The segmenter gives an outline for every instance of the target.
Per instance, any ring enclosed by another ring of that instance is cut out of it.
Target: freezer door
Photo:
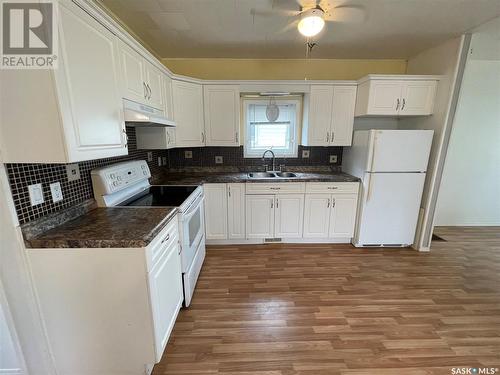
[[[367,171],[372,172],[426,172],[433,135],[433,130],[372,130],[370,136],[371,153],[369,158]]]
[[[354,240],[355,246],[378,245],[412,245],[414,238],[425,177],[425,173],[366,173],[363,182],[363,194],[359,219]]]

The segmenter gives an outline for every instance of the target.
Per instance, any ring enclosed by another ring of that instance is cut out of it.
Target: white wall
[[[447,154],[438,201],[435,224],[449,226],[500,225],[500,52],[500,27],[493,27],[491,32],[481,32],[472,34],[471,53],[467,61]]]
[[[462,50],[465,38],[459,37],[448,41],[440,45],[424,51],[408,60],[407,74],[429,74],[442,76],[437,89],[434,111],[432,116],[410,118],[399,120],[399,129],[425,129],[434,130],[434,135],[421,205],[421,213],[414,246],[418,249],[424,249],[429,246],[433,222],[434,206],[437,196],[437,187],[444,159],[443,147],[445,150],[449,134],[446,130],[451,125],[450,110],[453,106],[453,95],[455,91],[456,82],[460,75],[459,65],[463,58]]]

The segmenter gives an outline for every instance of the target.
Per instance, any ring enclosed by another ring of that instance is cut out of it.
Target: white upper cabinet
[[[306,96],[305,101],[302,144],[308,146],[350,146],[352,141],[352,134],[354,118],[354,112],[356,97],[356,86],[316,85],[311,85],[310,94]]]
[[[355,116],[416,116],[429,115],[433,113],[434,102],[437,84],[437,78],[433,76],[405,76],[401,75],[393,76],[385,76],[371,75],[364,78],[359,81],[358,92],[356,103]]]
[[[176,124],[176,147],[197,147],[204,146],[205,142],[205,136],[203,120],[203,92],[201,84],[173,80],[172,84],[174,116]]]
[[[120,54],[121,87],[123,98],[135,101],[161,110],[165,110],[164,87],[163,78],[164,74],[161,70],[148,61],[132,48],[122,41],[119,42]]]
[[[2,157],[4,162],[65,163],[118,156],[127,154],[125,127],[117,70],[119,57],[115,35],[73,3],[69,2],[59,2],[58,30],[59,34],[59,68],[52,70],[2,70],[1,75],[0,103],[2,108],[0,115]]]
[[[204,85],[204,111],[206,138],[206,146],[239,146],[240,101],[239,86],[233,85]]]

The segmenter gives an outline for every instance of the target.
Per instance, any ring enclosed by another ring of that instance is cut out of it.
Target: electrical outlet
[[[38,184],[29,185],[28,188],[30,199],[31,206],[34,206],[40,204],[44,202],[42,184],[40,183]]]
[[[162,166],[162,158],[160,157],[158,157],[158,166]]]
[[[309,158],[310,156],[310,150],[302,150],[302,158]]]
[[[330,163],[337,163],[337,155],[330,155]]]
[[[152,162],[153,160],[153,152],[147,152],[147,160],[148,162]]]
[[[67,164],[66,167],[67,178],[69,182],[79,180],[80,178],[80,172],[78,164],[74,163],[76,164]]]
[[[190,150],[186,150],[184,153],[185,160],[186,159],[191,159],[193,158],[192,151]]]
[[[223,156],[215,156],[215,164],[223,164]]]
[[[162,165],[166,165],[167,163],[167,157],[163,156],[162,159]]]
[[[63,195],[60,182],[57,182],[50,184],[50,189],[53,203],[56,203],[63,200]]]

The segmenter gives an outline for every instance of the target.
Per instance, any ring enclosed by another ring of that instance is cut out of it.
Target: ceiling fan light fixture
[[[302,13],[301,21],[298,24],[298,31],[303,35],[307,37],[311,37],[316,35],[321,32],[323,28],[325,23],[324,18],[324,13],[322,9],[317,8],[313,8],[306,11]]]

